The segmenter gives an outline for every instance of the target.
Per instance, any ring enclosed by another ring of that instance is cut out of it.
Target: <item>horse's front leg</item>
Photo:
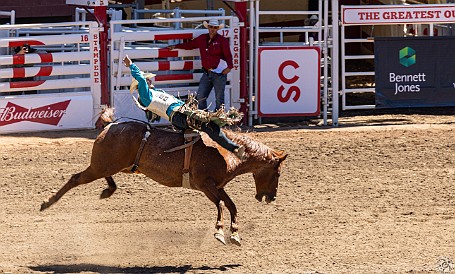
[[[224,202],[220,200],[217,206],[218,214],[217,221],[215,227],[216,231],[214,235],[215,238],[224,244],[226,244],[224,236],[224,230],[223,232],[224,224],[224,214],[223,210],[224,206]]]
[[[231,219],[231,225],[230,229],[231,231],[231,235],[230,237],[231,243],[235,244],[239,246],[241,245],[240,241],[240,237],[238,233],[238,229],[239,227],[237,221],[237,209],[234,203],[227,194],[224,189],[220,189],[218,190],[221,196],[221,199],[226,203],[226,207],[227,207],[230,213]]]
[[[216,205],[218,214],[216,223],[215,227],[216,231],[214,235],[215,238],[219,241],[224,244],[226,244],[224,236],[224,230],[223,232],[224,224],[224,202],[221,200],[219,191],[218,190],[215,185],[216,184],[206,184],[206,188],[202,190],[211,201]]]

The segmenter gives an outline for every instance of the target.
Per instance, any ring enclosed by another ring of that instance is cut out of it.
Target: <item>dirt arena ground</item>
[[[39,211],[40,204],[63,185],[71,175],[84,169],[88,165],[96,130],[37,133],[0,136],[1,165],[0,184],[0,273],[439,273],[437,267],[450,273],[450,263],[455,261],[455,115],[404,114],[341,117],[339,128],[300,124],[267,124],[250,129],[250,135],[273,148],[284,149],[289,155],[283,170],[276,202],[267,205],[255,201],[254,181],[251,175],[242,175],[227,185],[227,190],[239,209],[241,248],[231,244],[223,246],[213,238],[216,208],[202,193],[183,189],[166,188],[140,175],[114,175],[120,189],[110,198],[101,201],[98,197],[106,183],[102,180],[71,190],[59,202],[44,212]]]

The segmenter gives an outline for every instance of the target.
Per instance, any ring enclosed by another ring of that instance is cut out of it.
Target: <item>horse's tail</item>
[[[99,116],[95,124],[96,128],[103,128],[114,121],[114,108],[110,107],[105,107],[107,108],[103,108],[101,112],[100,111]]]

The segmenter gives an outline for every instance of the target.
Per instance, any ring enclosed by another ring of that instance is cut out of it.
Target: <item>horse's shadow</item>
[[[69,265],[50,265],[30,266],[29,268],[34,271],[49,273],[80,273],[84,272],[101,273],[126,273],[130,274],[139,273],[186,273],[189,271],[195,271],[199,273],[201,271],[207,271],[211,272],[216,271],[226,271],[237,268],[242,265],[236,264],[223,265],[218,267],[203,266],[201,267],[192,267],[191,265],[173,266],[159,266],[129,267],[122,267],[106,266],[94,264],[73,264]]]

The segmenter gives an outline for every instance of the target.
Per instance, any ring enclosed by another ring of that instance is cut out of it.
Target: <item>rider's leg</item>
[[[183,131],[189,128],[187,121],[187,115],[184,114],[179,112],[175,112],[172,116],[171,122],[173,126],[174,126],[178,129]]]
[[[244,146],[240,146],[234,142],[227,138],[223,131],[222,131],[218,125],[212,122],[208,123],[198,121],[193,119],[191,127],[204,132],[209,135],[210,138],[224,148],[235,154],[239,159],[243,159],[245,150]],[[180,130],[184,130],[190,127],[188,124],[187,118],[188,116],[180,112],[176,112],[172,117],[172,124]]]
[[[208,134],[210,138],[224,148],[232,152],[234,152],[234,150],[239,148],[239,145],[227,138],[223,131],[222,131],[218,125],[212,122],[208,123],[202,123],[201,128],[202,131]]]

